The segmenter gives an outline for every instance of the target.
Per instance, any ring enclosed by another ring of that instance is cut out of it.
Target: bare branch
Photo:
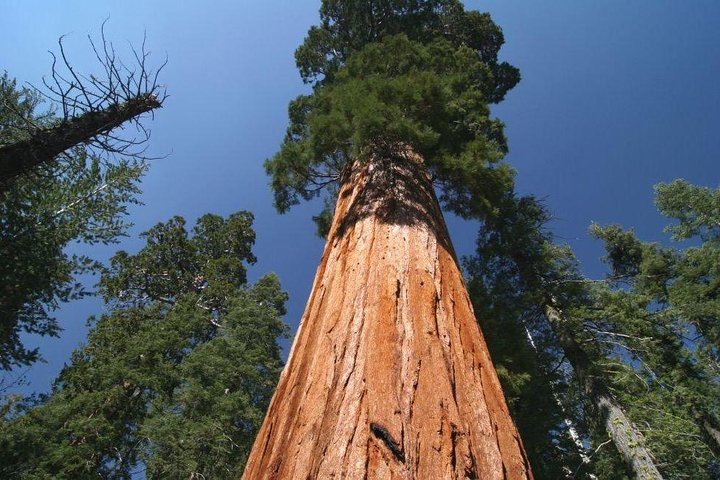
[[[102,25],[99,45],[88,35],[92,50],[101,68],[103,78],[78,73],[72,65],[64,44],[64,35],[58,39],[59,55],[50,52],[52,59],[51,76],[43,79],[44,89],[38,91],[55,105],[59,104],[62,112],[61,122],[41,129],[28,122],[26,139],[12,144],[0,146],[0,192],[6,189],[18,176],[38,173],[44,166],[50,164],[64,152],[75,146],[84,145],[95,154],[107,159],[120,155],[140,160],[149,160],[145,154],[150,132],[141,122],[143,115],[160,108],[167,97],[164,87],[158,83],[158,76],[167,63],[167,57],[157,69],[150,69],[148,65],[150,54],[147,49],[145,35],[139,51],[130,45],[133,63],[127,66],[117,57],[115,49],[105,36],[105,21]],[[128,123],[135,127],[136,134],[117,133],[118,127]]]

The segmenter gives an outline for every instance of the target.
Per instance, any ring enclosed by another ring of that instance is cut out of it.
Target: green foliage
[[[659,184],[656,188],[657,195],[656,202],[661,212],[667,216],[676,219],[679,223],[666,227],[676,240],[688,239],[700,241],[699,245],[686,248],[681,257],[676,260],[672,277],[666,282],[668,301],[678,309],[683,318],[702,334],[702,340],[698,345],[705,357],[712,365],[716,374],[720,376],[720,283],[720,189],[711,189],[692,185],[683,180],[677,180],[668,184]]]
[[[717,241],[717,191],[678,181],[656,186],[658,205],[662,212],[677,219],[678,223],[667,228],[676,240],[698,236],[699,245],[678,250],[639,240],[632,231],[624,231],[619,226],[593,227],[591,233],[604,241],[611,269],[610,278],[616,287],[599,298],[598,307],[590,317],[604,334],[604,341],[613,343],[612,355],[617,366],[612,373],[615,395],[624,403],[638,424],[646,426],[643,430],[648,444],[660,462],[662,472],[671,478],[712,478],[720,450],[720,436],[716,435],[720,421],[720,391],[718,353],[720,347],[718,298],[720,246]]]
[[[509,193],[500,204],[497,215],[486,219],[480,228],[475,256],[464,260],[468,276],[468,288],[478,320],[482,328],[514,420],[518,427],[536,477],[540,479],[578,478],[588,472],[577,470],[582,464],[580,449],[568,434],[568,428],[578,429],[577,401],[569,398],[573,392],[565,375],[566,370],[552,331],[544,319],[544,307],[551,296],[566,298],[575,292],[557,288],[558,281],[573,276],[574,261],[565,249],[550,244],[543,225],[549,220],[549,213],[533,197],[517,197]]]
[[[314,84],[313,94],[299,97],[289,105],[290,124],[280,151],[265,164],[271,177],[276,206],[282,213],[302,199],[307,200],[319,195],[324,187],[337,181],[348,162],[359,161],[409,148],[421,154],[443,189],[442,199],[448,207],[465,216],[487,213],[512,183],[513,170],[499,161],[507,150],[501,121],[490,117],[489,104],[500,101],[519,79],[518,70],[505,63],[497,63],[497,53],[503,42],[502,33],[487,14],[465,11],[458,1],[432,1],[388,0],[373,2],[325,0],[321,8],[321,25],[312,28],[296,56],[303,79]]]
[[[170,305],[174,304],[178,295],[191,292],[202,292],[200,296],[202,306],[209,311],[224,309],[223,300],[228,291],[238,288],[246,282],[246,268],[242,261],[253,264],[256,260],[250,249],[256,237],[251,227],[253,217],[250,212],[242,211],[231,215],[226,219],[216,215],[207,214],[198,219],[191,238],[187,234],[184,218],[176,217],[165,223],[158,224],[141,235],[148,244],[136,255],[130,255],[122,250],[112,257],[109,272],[100,279],[100,291],[106,301],[118,306],[142,305],[152,301]],[[169,270],[168,264],[176,266]]]
[[[285,332],[284,326],[278,317],[286,297],[280,289],[277,278],[271,275],[262,278],[247,294],[232,305],[224,325],[224,334],[200,345],[191,352],[180,366],[179,374],[183,381],[171,400],[160,406],[159,411],[146,421],[140,432],[151,441],[150,450],[144,459],[148,469],[148,476],[160,478],[184,478],[191,472],[200,472],[208,478],[239,477],[242,473],[244,462],[264,416],[267,405],[276,385],[281,366],[276,338]]]
[[[720,236],[720,189],[713,190],[707,187],[695,186],[682,179],[678,179],[668,184],[661,183],[656,186],[656,204],[661,213],[671,218],[677,219],[679,223],[668,227],[667,231],[673,234],[673,238],[677,240],[685,239],[695,236],[700,236],[705,240],[717,240]]]
[[[40,357],[37,349],[27,350],[18,338],[22,332],[44,335],[57,335],[60,329],[52,315],[60,303],[81,297],[88,293],[74,279],[76,274],[96,270],[97,264],[85,256],[72,256],[64,248],[74,241],[90,244],[114,242],[125,230],[128,225],[124,218],[128,204],[137,203],[138,183],[146,168],[142,162],[120,161],[108,164],[81,147],[77,147],[32,174],[18,180],[0,193],[0,275],[0,369],[33,363]],[[39,94],[27,88],[20,88],[6,74],[0,78],[0,145],[10,144],[24,138],[34,128],[51,124],[54,120],[51,113],[38,114]]]
[[[604,479],[621,479],[633,477],[610,441],[601,418],[597,417],[577,376],[577,369],[608,390],[645,438],[645,443],[666,478],[712,478],[720,448],[717,441],[720,388],[718,381],[716,329],[718,315],[716,294],[718,259],[717,236],[712,234],[715,191],[678,182],[658,186],[658,204],[680,221],[673,231],[699,236],[702,243],[680,251],[640,240],[633,233],[616,226],[591,225],[591,233],[605,242],[610,272],[605,282],[583,279],[569,249],[552,244],[552,236],[542,228],[550,216],[534,199],[508,196],[494,217],[487,217],[481,226],[476,255],[466,261],[469,276],[469,289],[505,391],[538,478],[563,478],[571,471],[577,476],[592,474]],[[570,421],[592,455],[590,464],[583,465],[578,457],[584,448],[562,441],[564,419]],[[550,304],[562,309],[562,328],[549,326],[543,306]],[[583,349],[579,358],[562,345]],[[542,422],[527,413],[543,411]],[[671,197],[677,192],[680,200]]]
[[[274,274],[265,275],[253,287],[246,284],[246,264],[256,261],[251,249],[255,237],[250,212],[239,212],[224,218],[214,215],[203,215],[189,234],[181,216],[157,225],[143,235],[147,243],[136,255],[118,251],[101,280],[101,291],[112,310],[94,321],[86,345],[74,352],[71,363],[62,371],[50,395],[32,404],[20,405],[0,423],[0,470],[5,478],[128,478],[143,464],[147,478],[227,478],[239,475],[276,383],[282,366],[277,338],[288,331],[281,319],[287,297]]]

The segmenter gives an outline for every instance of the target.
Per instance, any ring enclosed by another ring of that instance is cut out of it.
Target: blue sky
[[[720,171],[720,90],[717,79],[720,75],[720,3],[715,0],[674,1],[666,0],[570,0],[546,2],[527,0],[466,1],[466,7],[489,11],[507,36],[501,57],[519,67],[524,79],[493,112],[505,122],[511,152],[506,159],[517,169],[518,191],[544,198],[556,218],[551,225],[559,240],[571,244],[588,276],[601,277],[601,246],[586,234],[591,221],[633,226],[643,239],[665,241],[664,220],[654,211],[652,185],[679,177],[717,188]],[[152,1],[4,0],[0,6],[0,68],[21,81],[38,85],[51,68],[49,49],[56,49],[58,36],[67,34],[65,45],[78,72],[94,70],[86,34],[97,34],[104,19],[109,18],[105,33],[121,51],[129,41],[138,45],[146,31],[148,46],[159,65],[167,54],[169,62],[160,79],[170,96],[152,123],[151,154],[169,156],[154,162],[143,183],[143,205],[131,209],[132,230],[119,246],[91,249],[93,255],[105,259],[119,248],[134,252],[140,245],[136,234],[178,213],[191,221],[207,211],[224,215],[243,208],[255,212],[258,262],[250,271],[251,280],[270,270],[278,273],[291,298],[286,319],[294,330],[303,311],[323,245],[310,219],[319,205],[302,205],[281,216],[275,213],[262,162],[276,151],[286,128],[287,102],[305,90],[294,65],[293,52],[317,17],[319,0]],[[85,320],[103,309],[100,301],[90,300],[66,305],[59,314],[64,331],[59,339],[28,339],[39,346],[47,361],[29,369],[27,391],[44,391],[86,333]],[[476,226],[450,218],[451,235],[459,254],[471,253]]]

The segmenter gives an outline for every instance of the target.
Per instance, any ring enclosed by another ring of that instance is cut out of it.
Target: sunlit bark
[[[432,186],[421,159],[408,152],[395,152],[360,163],[346,172],[339,194],[333,222],[303,318],[283,374],[249,458],[243,479],[275,479],[375,478],[390,479],[531,479],[532,475],[518,433],[510,417],[487,347],[477,324]]]

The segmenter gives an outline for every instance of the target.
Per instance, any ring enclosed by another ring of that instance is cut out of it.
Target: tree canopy
[[[147,164],[138,160],[121,160],[111,163],[103,161],[97,154],[80,146],[37,168],[32,175],[19,178],[0,192],[0,255],[3,259],[0,269],[0,368],[7,369],[17,365],[27,365],[38,359],[38,349],[27,350],[19,339],[22,332],[44,335],[57,335],[60,329],[52,314],[59,304],[87,295],[87,290],[75,280],[77,274],[97,269],[97,264],[87,256],[69,254],[65,248],[72,240],[87,244],[112,243],[123,233],[129,224],[125,218],[128,206],[138,202],[139,183]],[[0,144],[13,144],[29,135],[26,126],[29,122],[40,127],[52,125],[57,119],[51,112],[40,113],[41,98],[39,92],[26,87],[19,87],[6,73],[0,79]]]
[[[86,344],[74,352],[70,364],[63,369],[50,394],[33,402],[16,404],[0,425],[0,470],[5,478],[130,478],[135,471],[145,468],[146,478],[228,478],[239,474],[282,367],[277,338],[287,332],[281,317],[287,297],[274,274],[263,276],[253,285],[246,284],[245,267],[256,260],[251,251],[254,238],[251,213],[238,212],[225,218],[210,214],[202,216],[189,233],[181,216],[155,226],[143,235],[147,244],[135,255],[120,251],[113,257],[110,269],[101,278],[101,289],[110,311],[91,320],[92,328]]]
[[[502,122],[491,117],[489,105],[500,101],[519,80],[518,70],[497,58],[498,52],[504,40],[500,29],[487,14],[465,10],[460,1],[448,0],[386,0],[375,2],[349,1],[324,1],[321,8],[321,24],[311,28],[304,42],[296,52],[297,65],[304,79],[313,86],[313,94],[297,97],[289,106],[290,125],[280,151],[265,164],[271,177],[276,206],[282,212],[301,200],[315,197],[326,186],[335,184],[348,162],[361,161],[375,155],[385,155],[408,147],[421,154],[443,189],[443,199],[448,207],[466,216],[487,212],[512,182],[512,168],[500,162],[507,149]]]

